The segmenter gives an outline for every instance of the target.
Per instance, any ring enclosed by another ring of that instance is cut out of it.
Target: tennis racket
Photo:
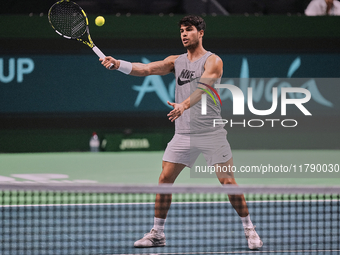
[[[91,38],[89,31],[89,24],[87,16],[84,10],[77,4],[69,0],[61,0],[52,5],[48,12],[48,16],[49,22],[55,32],[65,38],[69,39],[73,39],[83,43],[88,46],[96,53],[98,57],[103,59],[107,56],[94,44]],[[111,63],[111,68],[113,65]]]

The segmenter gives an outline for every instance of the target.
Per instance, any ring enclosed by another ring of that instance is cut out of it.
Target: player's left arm
[[[218,78],[222,77],[223,71],[223,61],[217,55],[213,54],[207,60],[204,66],[205,70],[200,79],[198,87],[205,89],[208,89],[204,84],[210,85],[211,86],[215,83]],[[198,88],[185,100],[181,103],[174,103],[168,102],[174,109],[168,114],[169,120],[174,121],[182,115],[184,111],[188,109],[197,103],[201,100],[201,96],[205,93],[203,90]]]

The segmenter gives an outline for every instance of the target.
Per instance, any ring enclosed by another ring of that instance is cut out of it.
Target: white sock
[[[244,228],[253,228],[253,225],[250,219],[250,215],[248,213],[248,216],[244,217],[240,217]]]
[[[161,233],[164,232],[164,227],[166,219],[158,218],[154,217],[154,224],[153,229],[156,230],[156,231]]]

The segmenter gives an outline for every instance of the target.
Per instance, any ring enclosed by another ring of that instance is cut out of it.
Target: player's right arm
[[[130,73],[124,72],[127,74],[135,76],[161,75],[165,75],[168,74],[174,70],[174,63],[178,56],[170,56],[164,59],[164,60],[152,62],[147,64],[141,63],[130,63],[125,61],[119,60],[117,60],[112,57],[109,56],[104,59],[99,59],[102,63],[102,65],[108,69],[113,70],[119,70],[119,72],[122,67],[125,67],[121,65],[129,65],[127,68],[129,72]],[[110,67],[112,63],[114,65],[111,69]],[[131,72],[130,70],[131,67]]]

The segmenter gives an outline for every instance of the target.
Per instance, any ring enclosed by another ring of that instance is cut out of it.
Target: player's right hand
[[[106,68],[110,70],[114,70],[118,69],[119,65],[119,61],[110,56],[105,57],[104,59],[100,58],[99,61],[101,61],[101,64]]]

